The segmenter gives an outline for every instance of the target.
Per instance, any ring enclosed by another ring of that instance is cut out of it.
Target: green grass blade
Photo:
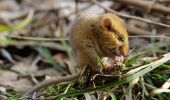
[[[0,32],[10,32],[14,29],[12,27],[5,25],[0,25]]]
[[[124,84],[128,82],[134,80],[132,79],[140,78],[138,77],[142,76],[147,73],[158,67],[162,64],[170,60],[170,53],[168,53],[164,55],[164,57],[156,61],[149,64],[143,66],[147,66],[147,67],[143,69],[136,73],[134,73],[134,74],[123,79],[122,80],[111,83],[101,86],[100,86],[93,88],[88,88],[81,90],[79,90],[65,94],[62,94],[56,97],[57,98],[65,97],[74,96],[89,92],[94,91],[105,89],[111,87],[113,87]]]
[[[30,10],[30,11],[27,17],[25,18],[27,19],[25,19],[20,23],[15,26],[16,27],[14,28],[19,30],[24,28],[30,23],[32,19],[34,14],[34,10]]]
[[[110,91],[108,92],[111,97],[112,100],[117,100],[115,94],[114,96],[113,92]]]
[[[40,46],[40,47],[37,48],[41,56],[48,60],[48,62],[52,64],[56,69],[58,71],[63,72],[63,70],[57,62],[55,61],[50,52],[48,49]]]

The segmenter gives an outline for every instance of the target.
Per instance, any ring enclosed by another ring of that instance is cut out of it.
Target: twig
[[[61,51],[65,51],[65,48],[59,43],[54,42],[50,42],[42,41],[43,42],[35,41],[16,41],[15,44],[11,44],[13,45],[22,47],[23,46],[35,46],[40,45],[44,47],[55,49]]]
[[[128,37],[133,38],[161,38],[170,39],[170,37],[166,36],[158,36],[160,35],[154,36],[145,36],[147,35],[134,36],[133,37],[132,35]]]
[[[4,57],[12,63],[15,64],[16,62],[8,51],[4,49],[1,49],[0,51],[3,57]]]
[[[151,0],[115,0],[113,1],[119,2],[125,5],[132,6],[138,8],[139,8],[139,10],[145,11],[149,9],[147,8],[151,8],[149,7],[153,4]],[[155,4],[152,9],[152,12],[157,12],[165,14],[170,14],[170,10],[169,7],[164,6],[160,4]]]
[[[153,44],[151,42],[150,44],[146,44],[146,45],[139,48],[140,49],[135,50],[136,54],[143,52],[146,50],[150,50],[153,46]],[[155,47],[158,48],[165,47],[169,47],[170,45],[168,41],[166,42],[162,42],[164,43],[160,42],[154,43]],[[161,52],[161,51],[160,50],[160,52]]]
[[[30,74],[31,81],[35,84],[39,84],[38,80],[37,80],[33,74]]]
[[[93,3],[106,10],[119,16],[131,19],[133,19],[141,21],[152,24],[161,26],[165,27],[169,27],[170,29],[170,25],[165,24],[156,22],[146,19],[138,17],[125,14],[121,13],[118,12],[109,8],[107,8],[103,6],[96,0],[92,0]]]
[[[152,9],[159,0],[154,0],[151,6],[148,8],[147,13],[150,13]]]
[[[160,3],[169,3],[170,1],[170,0],[159,0]]]
[[[54,41],[62,41],[60,40],[68,41],[69,40],[68,37],[58,38],[47,38],[33,37],[21,36],[9,35],[5,35],[9,38],[16,39],[26,40],[37,41],[49,41],[47,42]],[[143,35],[135,36],[131,35],[128,37],[133,38],[163,38],[170,39],[170,37],[166,36],[159,36],[161,35],[153,36]]]
[[[55,41],[68,40],[68,38],[47,38],[33,37],[22,36],[12,35],[5,35],[9,38],[18,39],[26,40],[39,41]]]

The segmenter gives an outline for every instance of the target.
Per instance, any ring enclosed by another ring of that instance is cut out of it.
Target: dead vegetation
[[[113,13],[123,18],[126,24],[129,35],[131,53],[126,63],[126,67],[122,74],[124,78],[121,81],[117,80],[107,82],[104,86],[95,86],[86,88],[79,91],[75,87],[76,84],[72,83],[62,84],[58,86],[50,87],[42,92],[43,96],[38,98],[64,98],[64,97],[81,99],[94,100],[98,98],[102,100],[110,99],[115,100],[115,98],[122,100],[144,100],[148,99],[155,100],[168,100],[170,97],[170,64],[169,60],[170,42],[170,0],[1,0],[0,3],[0,65],[0,99],[12,99],[10,100],[18,99],[23,93],[36,84],[43,80],[70,74],[75,72],[74,64],[71,59],[72,59],[71,51],[69,46],[67,34],[72,21],[81,14],[88,13],[97,13],[99,14],[109,12]]]

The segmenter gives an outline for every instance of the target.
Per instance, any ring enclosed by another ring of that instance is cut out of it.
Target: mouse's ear
[[[112,30],[112,19],[108,17],[104,18],[103,17],[102,23],[102,27],[105,29]]]

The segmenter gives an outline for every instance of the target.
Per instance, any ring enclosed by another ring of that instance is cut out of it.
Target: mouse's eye
[[[124,42],[124,40],[125,40],[123,35],[121,34],[117,36],[118,40],[122,42]]]
[[[112,29],[112,30],[115,34],[118,40],[122,42],[124,42],[125,39],[123,35],[117,30],[113,28]]]

